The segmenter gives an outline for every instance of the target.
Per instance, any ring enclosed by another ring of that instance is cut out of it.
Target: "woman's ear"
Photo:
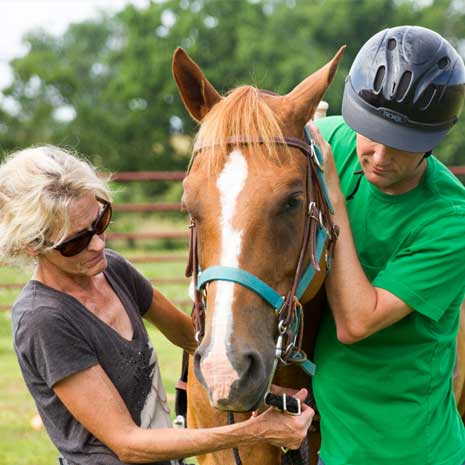
[[[37,258],[39,255],[39,251],[35,249],[32,245],[31,246],[30,244],[25,247],[25,251],[26,255],[32,258]]]

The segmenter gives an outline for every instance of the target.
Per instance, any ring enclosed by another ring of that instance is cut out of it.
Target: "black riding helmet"
[[[464,104],[465,94],[465,69],[463,60],[451,45],[438,34],[426,28],[413,26],[400,26],[379,32],[366,42],[357,55],[346,79],[342,105],[342,115],[347,124],[358,133],[381,144],[401,150],[413,152],[428,152],[436,146],[456,122]]]

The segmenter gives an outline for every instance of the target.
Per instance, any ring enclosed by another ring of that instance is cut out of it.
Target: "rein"
[[[201,271],[199,264],[197,237],[195,220],[191,217],[189,247],[189,258],[186,270],[186,277],[192,277],[195,290],[192,317],[198,343],[204,335],[207,283],[214,281],[227,281],[239,284],[255,292],[273,308],[277,317],[278,337],[276,343],[274,366],[269,380],[268,391],[279,361],[284,364],[298,363],[309,375],[314,375],[316,366],[307,357],[301,348],[304,324],[302,307],[300,299],[312,281],[316,271],[320,271],[320,265],[327,240],[325,261],[328,269],[339,230],[330,217],[333,211],[322,177],[321,153],[313,141],[307,127],[304,127],[306,141],[290,137],[271,139],[273,143],[296,148],[302,152],[306,158],[306,192],[308,207],[306,211],[302,244],[291,288],[285,298],[259,278],[243,269],[223,266],[213,266]],[[235,136],[226,141],[228,145],[244,145],[265,143],[265,140],[258,138],[253,140]],[[193,157],[202,150],[213,147],[209,145],[199,145],[194,148]],[[303,267],[307,250],[310,245],[310,262],[304,272]]]

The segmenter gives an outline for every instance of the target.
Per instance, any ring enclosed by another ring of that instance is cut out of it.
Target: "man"
[[[327,285],[330,311],[324,315],[316,346],[317,374],[314,379],[315,398],[321,415],[322,445],[319,462],[329,465],[460,465],[465,462],[465,429],[455,405],[452,388],[460,305],[465,293],[465,189],[430,152],[455,124],[463,106],[465,90],[465,71],[462,59],[448,42],[433,31],[419,27],[402,26],[382,31],[371,38],[358,53],[345,84],[341,117],[329,117],[311,125],[312,136],[325,154],[325,178],[336,213],[335,221],[341,228]]]

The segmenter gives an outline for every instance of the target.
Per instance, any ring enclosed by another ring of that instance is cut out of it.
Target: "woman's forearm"
[[[206,429],[136,429],[128,436],[126,441],[117,452],[120,460],[126,463],[143,463],[188,457],[233,447],[256,444],[261,441],[254,432],[253,424],[249,420],[242,423]]]

